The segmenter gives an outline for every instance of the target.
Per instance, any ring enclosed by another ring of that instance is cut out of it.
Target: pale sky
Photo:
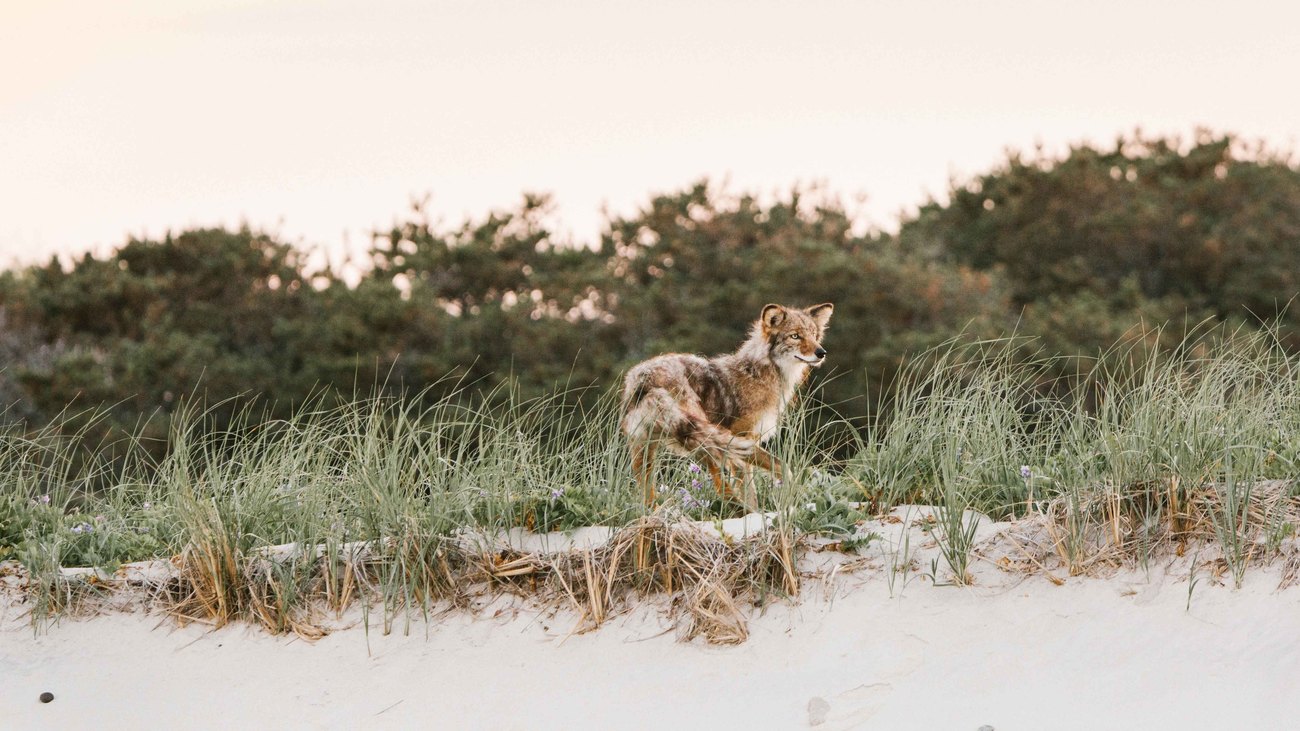
[[[629,214],[653,193],[679,189],[703,176],[729,180],[731,190],[767,193],[799,183],[824,182],[875,224],[892,230],[899,212],[945,191],[950,177],[985,172],[1010,148],[1061,148],[1080,139],[1104,143],[1133,128],[1187,135],[1199,124],[1294,150],[1300,140],[1300,5],[1288,2],[821,2],[529,1],[416,2],[159,0],[136,2],[0,1],[0,264],[121,245],[130,234],[153,236],[191,226],[252,224],[306,245],[359,248],[406,210],[412,197],[432,196],[431,210],[450,224],[516,203],[524,191],[553,192],[562,229],[581,242],[597,238],[603,208]]]

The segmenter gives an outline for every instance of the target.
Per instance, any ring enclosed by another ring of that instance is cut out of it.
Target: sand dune
[[[169,618],[137,612],[63,621],[35,635],[17,603],[6,606],[0,638],[0,727],[7,729],[84,728],[465,728],[469,729],[666,728],[980,729],[1296,729],[1300,699],[1293,691],[1300,671],[1300,589],[1277,590],[1277,571],[1255,568],[1237,591],[1203,574],[1190,594],[1185,558],[1098,578],[1069,578],[1059,586],[1040,575],[1026,578],[980,561],[971,587],[937,586],[917,574],[887,582],[886,552],[867,548],[861,561],[805,581],[801,601],[754,609],[747,643],[724,647],[679,640],[662,599],[641,604],[590,633],[570,634],[578,619],[566,611],[542,610],[514,597],[489,600],[474,613],[454,612],[401,626],[385,637],[355,609],[337,622],[335,631],[315,643],[272,635],[248,626],[177,628]],[[44,690],[56,695],[49,705],[37,700]]]

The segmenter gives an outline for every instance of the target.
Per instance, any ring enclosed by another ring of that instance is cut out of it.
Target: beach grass
[[[13,423],[0,432],[0,560],[15,559],[27,570],[34,617],[42,621],[75,604],[79,588],[61,569],[89,565],[111,572],[123,562],[170,558],[180,573],[158,596],[178,618],[217,624],[248,619],[276,632],[318,633],[320,612],[359,603],[388,632],[442,606],[466,605],[474,587],[549,594],[597,626],[627,595],[686,592],[692,624],[725,641],[743,640],[737,597],[793,596],[800,588],[795,564],[802,536],[840,535],[850,551],[864,539],[854,531],[865,519],[903,505],[934,505],[931,534],[945,563],[930,572],[936,583],[966,583],[980,520],[1037,520],[1049,532],[1051,549],[1072,576],[1120,565],[1139,565],[1195,541],[1240,586],[1253,563],[1272,557],[1300,519],[1300,363],[1270,332],[1200,334],[1169,353],[1136,342],[1101,355],[1093,368],[1061,378],[1058,359],[1025,357],[1024,340],[949,344],[914,359],[888,390],[887,405],[870,423],[848,424],[832,406],[804,398],[771,446],[783,465],[782,475],[750,474],[767,518],[758,534],[739,541],[697,529],[744,513],[742,506],[719,498],[691,461],[665,455],[655,467],[661,502],[647,510],[634,484],[612,392],[586,406],[569,391],[525,401],[507,386],[488,393],[312,399],[286,420],[266,420],[256,401],[183,406],[175,416],[165,457],[152,461],[140,444],[90,445],[70,424],[89,421],[83,413],[33,432]],[[608,528],[610,540],[569,557],[529,551],[512,544],[509,536],[595,527]],[[217,429],[217,412],[237,414]]]

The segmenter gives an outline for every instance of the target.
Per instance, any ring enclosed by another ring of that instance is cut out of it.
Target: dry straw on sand
[[[385,628],[390,629],[394,612],[431,606],[468,607],[471,597],[507,592],[523,596],[543,606],[568,606],[578,618],[572,632],[593,630],[646,595],[669,595],[674,616],[683,617],[682,638],[702,637],[714,643],[742,643],[748,636],[746,607],[777,597],[794,597],[799,591],[795,543],[788,531],[766,530],[743,538],[709,531],[690,521],[671,520],[660,513],[642,518],[618,530],[600,545],[551,553],[521,550],[498,541],[494,545],[480,540],[445,541],[431,549],[393,540],[349,547],[346,555],[326,556],[289,546],[239,557],[222,541],[193,545],[176,559],[176,572],[157,590],[161,605],[181,622],[198,621],[220,626],[238,619],[252,620],[271,632],[292,632],[310,640],[323,634],[322,616],[343,611],[352,601],[372,602],[381,596],[378,584],[394,571],[404,572],[397,580],[413,588],[402,606],[386,607]]]

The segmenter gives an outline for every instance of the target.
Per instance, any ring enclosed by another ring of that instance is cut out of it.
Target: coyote
[[[754,464],[780,476],[779,462],[759,445],[774,434],[778,418],[791,401],[810,368],[822,365],[827,351],[820,345],[834,307],[830,302],[803,309],[766,304],[746,340],[735,353],[710,358],[674,353],[657,356],[632,367],[626,375],[622,400],[622,428],[627,437],[636,478],[648,507],[654,503],[653,473],[655,450],[661,445],[678,454],[699,460],[707,467],[720,496],[729,497],[732,492],[722,479],[722,467],[735,468],[743,479]],[[751,509],[758,507],[751,480],[746,480],[744,503]]]

